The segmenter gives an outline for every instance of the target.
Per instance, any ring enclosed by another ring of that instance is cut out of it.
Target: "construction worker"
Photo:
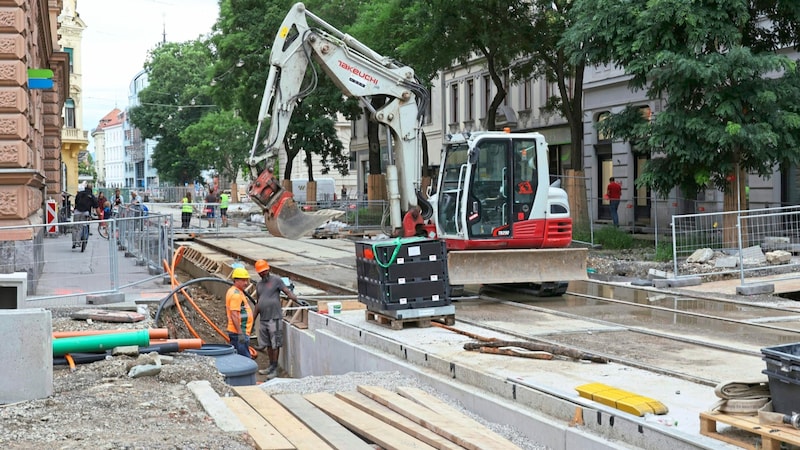
[[[228,289],[226,294],[227,330],[231,345],[235,348],[240,355],[250,357],[249,346],[249,337],[252,331],[254,317],[252,309],[245,293],[245,290],[251,281],[249,272],[241,266],[234,269],[231,275],[234,285]]]
[[[266,349],[269,360],[269,367],[258,371],[261,375],[265,375],[269,378],[274,378],[277,374],[279,353],[283,343],[283,321],[282,306],[280,298],[280,291],[297,303],[297,297],[285,284],[279,276],[270,274],[270,266],[266,260],[261,259],[255,262],[255,269],[261,278],[256,285],[257,303],[255,315],[259,318],[258,335],[259,350]]]
[[[186,195],[182,198],[181,215],[181,225],[183,229],[188,229],[190,225],[191,218],[193,214],[194,210],[192,203],[192,197],[191,192],[187,191]]]
[[[227,209],[228,209],[230,199],[230,195],[223,191],[220,195],[220,215],[222,223],[222,227],[227,227],[228,225]]]

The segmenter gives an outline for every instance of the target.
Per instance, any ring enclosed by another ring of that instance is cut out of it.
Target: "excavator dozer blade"
[[[282,197],[270,208],[265,213],[265,223],[268,230],[273,236],[294,239],[304,236],[325,223],[326,221],[334,219],[341,216],[344,212],[333,210],[321,210],[307,213],[302,211],[297,204],[289,194]]]
[[[540,283],[579,280],[587,280],[587,261],[588,250],[580,248],[559,248],[557,249],[519,249],[451,251],[447,253],[449,284],[454,285],[528,283]]]

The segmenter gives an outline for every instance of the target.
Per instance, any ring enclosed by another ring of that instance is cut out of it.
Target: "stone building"
[[[69,57],[69,91],[64,103],[62,137],[62,178],[61,182],[62,190],[76,195],[79,185],[78,172],[79,162],[86,160],[86,151],[89,143],[87,133],[83,128],[82,119],[83,102],[82,97],[82,66],[81,62],[82,52],[82,34],[86,26],[76,9],[76,0],[64,0],[64,6],[59,21],[59,46]]]
[[[41,224],[45,222],[45,199],[57,197],[61,190],[61,172],[62,110],[69,91],[69,55],[61,51],[58,42],[58,17],[62,7],[62,0],[0,0],[0,101],[0,273],[28,272],[28,292],[33,294],[44,263],[41,244],[46,233],[43,227],[13,228],[1,228]],[[53,73],[53,87],[49,89],[29,89],[27,69],[51,69]]]

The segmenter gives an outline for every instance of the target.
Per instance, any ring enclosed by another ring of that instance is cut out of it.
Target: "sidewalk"
[[[125,252],[117,249],[113,241],[102,238],[97,231],[96,225],[91,225],[92,232],[85,252],[71,248],[71,234],[45,238],[43,243],[44,267],[34,295],[29,295],[28,300],[32,306],[48,307],[53,306],[69,306],[86,304],[86,294],[101,291],[112,292],[116,286],[120,293],[124,293],[126,302],[132,302],[143,299],[156,300],[164,297],[170,290],[169,284],[164,284],[160,277],[142,282],[155,276],[150,274],[146,265],[137,265],[137,258],[125,256]],[[113,275],[112,251],[118,266],[116,284]],[[52,297],[61,296],[57,298],[37,299],[41,297]]]

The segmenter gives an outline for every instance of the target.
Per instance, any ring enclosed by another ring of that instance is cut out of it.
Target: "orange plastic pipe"
[[[150,345],[156,345],[166,343],[177,343],[180,351],[188,349],[199,349],[202,347],[203,343],[202,339],[186,338],[184,339],[158,339],[150,341]]]
[[[133,329],[120,329],[116,330],[94,330],[72,331],[59,331],[53,332],[53,338],[60,338],[84,336],[102,334],[120,333],[137,331]],[[169,334],[168,329],[164,328],[153,328],[148,330],[150,339],[169,339]]]

